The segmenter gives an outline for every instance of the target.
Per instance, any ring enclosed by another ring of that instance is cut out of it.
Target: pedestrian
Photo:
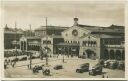
[[[33,73],[35,73],[35,68],[33,68]]]
[[[104,74],[103,73],[102,78],[105,78]]]
[[[10,62],[10,65],[12,65],[12,59]]]
[[[8,68],[7,67],[6,63],[5,65],[4,63],[4,69]]]
[[[29,68],[29,63],[28,65],[28,70]]]
[[[108,74],[107,77],[108,79]]]
[[[12,66],[14,69],[14,65],[15,65],[13,62]]]
[[[8,61],[10,64],[10,59]]]

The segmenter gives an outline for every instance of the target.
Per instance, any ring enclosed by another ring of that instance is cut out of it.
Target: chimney
[[[78,18],[74,18],[74,25],[72,26],[78,26]]]

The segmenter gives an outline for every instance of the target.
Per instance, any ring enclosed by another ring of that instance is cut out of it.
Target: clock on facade
[[[72,35],[77,36],[78,35],[78,31],[76,29],[72,31]]]

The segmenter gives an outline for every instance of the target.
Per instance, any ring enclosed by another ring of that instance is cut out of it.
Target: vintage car
[[[98,74],[101,74],[102,72],[102,65],[101,64],[97,64],[89,70],[89,75],[93,75],[94,76]]]
[[[19,58],[15,58],[11,60],[11,62],[15,62],[19,61]]]
[[[123,70],[125,70],[125,65],[124,61],[119,61],[118,64],[118,69]]]
[[[109,65],[108,68],[111,69],[117,69],[118,65],[118,61],[114,60],[110,60],[112,61],[109,61]]]
[[[89,63],[85,63],[81,65],[76,69],[77,74],[78,73],[81,73],[89,71]]]
[[[19,61],[23,61],[27,60],[27,57],[23,57],[19,59]]]
[[[108,62],[111,60],[106,60],[104,63],[104,68],[109,68],[110,63]]]
[[[63,69],[63,66],[61,65],[57,65],[53,68],[56,70]]]
[[[81,57],[82,59],[86,59],[86,55],[82,55]]]
[[[48,75],[46,76],[50,75],[50,69],[46,69],[43,71],[43,75]]]

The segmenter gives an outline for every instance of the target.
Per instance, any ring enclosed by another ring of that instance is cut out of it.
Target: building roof
[[[110,33],[108,32],[117,33],[124,33],[124,26],[110,25],[112,26],[106,27],[101,27],[95,26],[85,25],[81,25],[81,24],[77,26],[90,30],[92,32],[106,32]]]
[[[84,36],[80,37],[83,38],[84,38],[88,36],[92,36],[98,38],[124,38],[121,36],[110,35],[104,34],[89,34]]]
[[[94,34],[94,36],[101,38],[122,38],[122,36],[115,36],[111,35],[101,34],[97,35],[99,34]]]
[[[10,28],[6,25],[4,29],[4,33],[13,34],[17,34],[15,33],[19,34],[23,34],[23,30],[19,28]]]
[[[47,29],[59,29],[57,30],[62,29],[64,29],[62,30],[69,28],[69,27],[56,26],[47,26]],[[35,31],[42,30],[46,30],[46,26],[42,26],[36,29],[35,30]]]

